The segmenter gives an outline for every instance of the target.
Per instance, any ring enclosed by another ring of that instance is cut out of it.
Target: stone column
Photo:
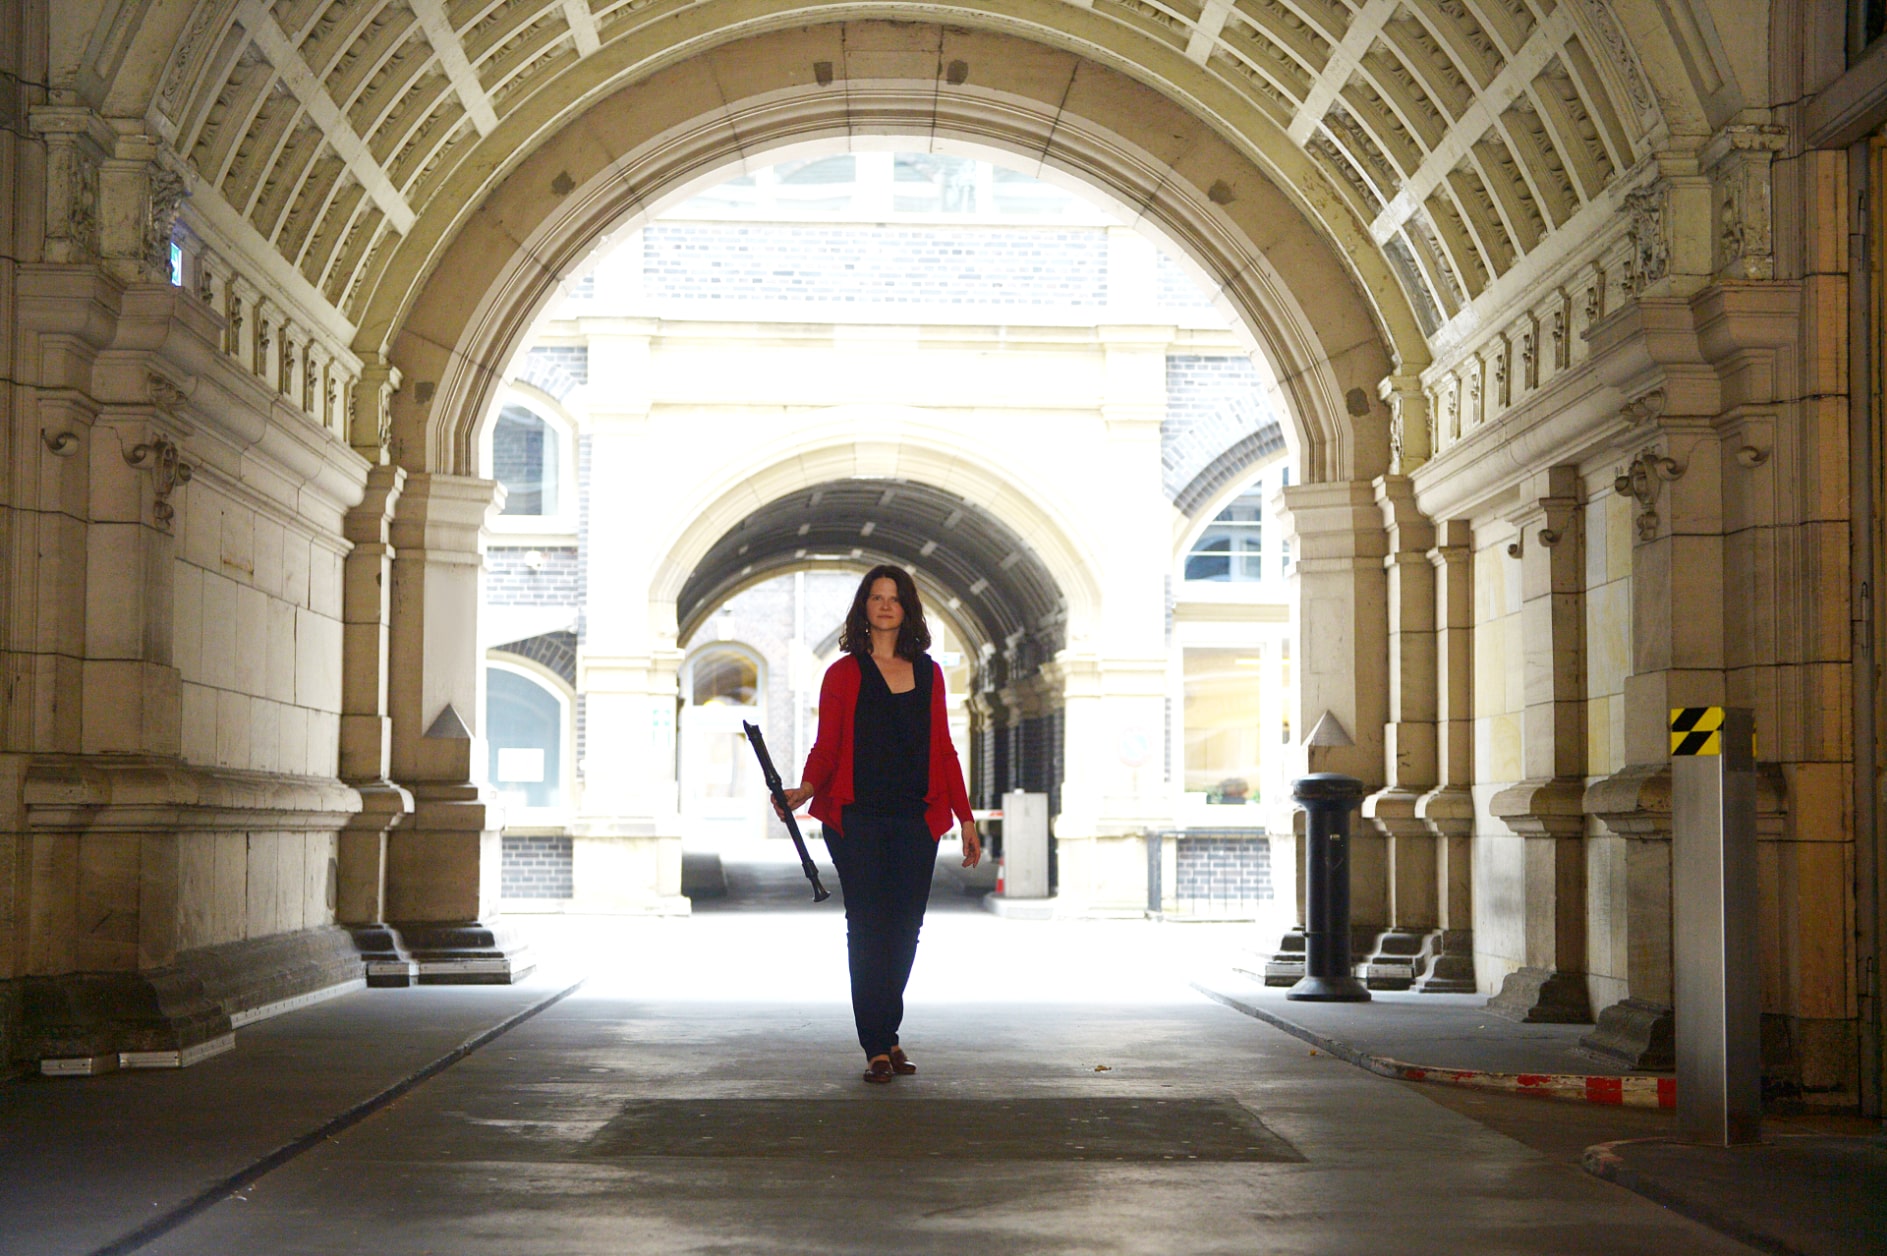
[[[1400,475],[1379,477],[1374,485],[1390,552],[1385,556],[1389,719],[1384,728],[1384,788],[1364,799],[1361,814],[1382,834],[1385,846],[1386,925],[1364,956],[1365,980],[1371,989],[1407,989],[1425,968],[1437,922],[1435,838],[1416,812],[1420,797],[1437,783],[1435,576],[1428,559],[1436,529],[1417,509],[1409,479]]]
[[[1472,832],[1474,813],[1471,786],[1473,779],[1473,558],[1470,526],[1466,520],[1450,520],[1437,527],[1437,545],[1427,554],[1435,579],[1436,647],[1437,786],[1417,800],[1416,813],[1435,838],[1436,927],[1440,946],[1415,988],[1431,993],[1470,993],[1477,989],[1472,954]]]
[[[364,955],[370,985],[410,985],[417,977],[417,969],[385,922],[387,833],[414,810],[412,794],[391,781],[392,724],[388,681],[394,554],[390,539],[395,510],[406,481],[406,471],[389,463],[372,467],[363,503],[348,513],[343,528],[353,547],[344,562],[343,587],[344,651],[340,732],[340,774],[361,796],[362,806],[339,835],[336,921],[351,930]]]
[[[686,914],[691,906],[681,892],[682,844],[676,745],[681,651],[677,648],[672,605],[664,612],[650,606],[650,576],[660,558],[644,551],[646,486],[662,471],[648,455],[648,336],[612,335],[605,351],[593,340],[591,390],[613,409],[592,413],[589,431],[589,519],[583,561],[589,565],[584,637],[579,654],[577,687],[585,702],[584,785],[579,813],[572,826],[573,906],[579,910],[616,914]],[[800,763],[777,763],[787,782],[797,781]]]
[[[1389,550],[1373,482],[1341,481],[1290,486],[1283,490],[1284,516],[1299,547],[1293,573],[1292,638],[1298,643],[1297,678],[1291,724],[1296,744],[1290,756],[1287,779],[1315,771],[1339,772],[1358,778],[1373,792],[1384,782],[1384,732],[1389,716],[1389,653],[1385,559]],[[1387,851],[1380,831],[1355,835],[1351,858],[1353,935],[1369,943],[1388,921]],[[1294,813],[1300,928],[1286,933],[1265,972],[1267,985],[1290,985],[1303,975],[1302,874],[1304,863],[1302,812]]]
[[[482,712],[484,666],[478,628],[483,566],[483,524],[499,492],[494,481],[432,473],[411,474],[395,508],[390,534],[394,548],[388,675],[393,779],[410,790],[415,804],[411,819],[387,835],[384,913],[417,963],[419,982],[505,983],[520,978],[534,965],[526,950],[497,920],[503,814],[482,784],[484,740],[476,735]]]
[[[1525,966],[1507,977],[1488,1009],[1515,1020],[1580,1024],[1592,1019],[1585,978],[1587,917],[1583,803],[1586,742],[1584,618],[1584,532],[1578,468],[1561,464],[1530,476],[1525,505],[1511,517],[1519,535],[1508,552],[1521,563],[1524,694],[1522,762],[1526,777],[1496,794],[1489,809],[1525,842]]]
[[[1671,796],[1667,715],[1671,707],[1721,704],[1726,700],[1723,517],[1718,443],[1709,417],[1722,401],[1710,376],[1682,370],[1696,346],[1688,336],[1690,311],[1672,302],[1642,301],[1629,320],[1602,328],[1595,346],[1627,345],[1640,336],[1674,359],[1662,388],[1641,391],[1620,415],[1630,426],[1620,441],[1622,473],[1615,482],[1616,492],[1633,498],[1634,538],[1631,561],[1632,661],[1625,683],[1625,767],[1589,787],[1585,807],[1624,841],[1625,911],[1611,922],[1614,947],[1624,951],[1627,997],[1603,1009],[1583,1046],[1637,1068],[1669,1068],[1674,1060],[1671,876]]]

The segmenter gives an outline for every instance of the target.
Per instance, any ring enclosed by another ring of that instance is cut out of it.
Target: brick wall
[[[535,549],[529,547],[495,546],[487,551],[486,603],[493,606],[575,606],[580,604],[580,567],[577,548],[570,546]],[[542,566],[535,571],[527,564],[527,556],[534,552],[542,555]]]
[[[1273,899],[1269,841],[1263,838],[1183,836],[1177,840],[1174,896],[1183,911],[1235,910]]]
[[[1267,411],[1257,370],[1247,357],[1236,355],[1171,354],[1166,360],[1167,412],[1162,425],[1162,476],[1169,499],[1174,498],[1224,450],[1276,421]]]
[[[501,896],[505,898],[568,899],[573,897],[572,859],[572,839],[566,835],[542,835],[516,836],[507,834],[502,837],[501,871]]]
[[[697,223],[651,226],[645,230],[645,291],[654,298],[757,300],[821,300],[847,304],[918,303],[1104,306],[1107,300],[1107,236],[1100,228],[989,229]]]
[[[1211,295],[1201,290],[1192,278],[1176,261],[1163,253],[1156,258],[1157,299],[1162,308],[1183,309],[1197,309],[1210,308],[1212,301]]]
[[[588,346],[541,346],[532,347],[528,352],[524,374],[552,378],[558,372],[578,384],[588,384]],[[555,395],[555,389],[546,388]]]

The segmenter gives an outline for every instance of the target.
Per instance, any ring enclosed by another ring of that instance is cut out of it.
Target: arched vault
[[[955,599],[951,617],[974,629],[979,640],[1001,649],[1017,639],[1029,641],[1039,657],[1050,657],[1062,646],[1066,607],[1062,592],[1040,555],[1020,534],[986,508],[962,496],[924,483],[890,479],[850,479],[830,482],[784,496],[753,512],[720,538],[694,568],[676,602],[682,640],[687,638],[698,621],[740,588],[777,573],[825,561],[852,565],[890,561],[921,572]]]
[[[940,0],[920,6],[893,0],[233,0],[79,0],[53,9],[61,88],[113,119],[140,119],[175,153],[190,196],[183,216],[227,254],[222,263],[278,286],[366,365],[374,404],[384,361],[406,377],[395,397],[401,462],[417,470],[468,472],[471,430],[497,373],[567,267],[608,227],[633,219],[689,183],[805,139],[897,134],[999,148],[1021,166],[1081,179],[1136,209],[1207,273],[1270,359],[1288,399],[1306,479],[1367,478],[1388,461],[1388,417],[1375,389],[1392,370],[1406,381],[1526,290],[1554,238],[1615,214],[1620,190],[1657,147],[1707,132],[1743,104],[1707,4],[1647,0],[1421,0],[1361,5],[1332,0],[1239,0],[1201,5],[1134,0]]]

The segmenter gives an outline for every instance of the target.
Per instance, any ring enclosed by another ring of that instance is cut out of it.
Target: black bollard
[[[1353,1002],[1370,1001],[1370,993],[1353,974],[1350,939],[1350,816],[1367,792],[1358,779],[1337,773],[1312,773],[1293,782],[1294,797],[1307,812],[1305,933],[1306,949],[1305,975],[1286,992],[1287,1000]]]

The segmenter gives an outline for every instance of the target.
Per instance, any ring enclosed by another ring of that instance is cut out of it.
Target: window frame
[[[560,675],[526,657],[494,649],[486,652],[484,662],[486,669],[509,672],[549,692],[559,705],[559,789],[564,801],[556,807],[528,807],[500,801],[505,811],[505,829],[566,829],[578,811],[575,713],[577,694]],[[503,787],[491,778],[490,733],[492,729],[488,683],[480,683],[480,699],[485,705],[479,727],[484,730],[487,753],[478,760],[481,782],[498,794]]]
[[[501,415],[508,408],[523,409],[542,422],[554,438],[556,471],[559,489],[554,511],[540,515],[506,514],[496,508],[488,514],[486,530],[492,544],[524,544],[538,547],[576,545],[577,538],[580,488],[577,475],[579,442],[582,428],[579,415],[532,386],[516,380],[507,380],[501,387],[478,437],[479,465],[485,478],[495,479],[493,438]]]

